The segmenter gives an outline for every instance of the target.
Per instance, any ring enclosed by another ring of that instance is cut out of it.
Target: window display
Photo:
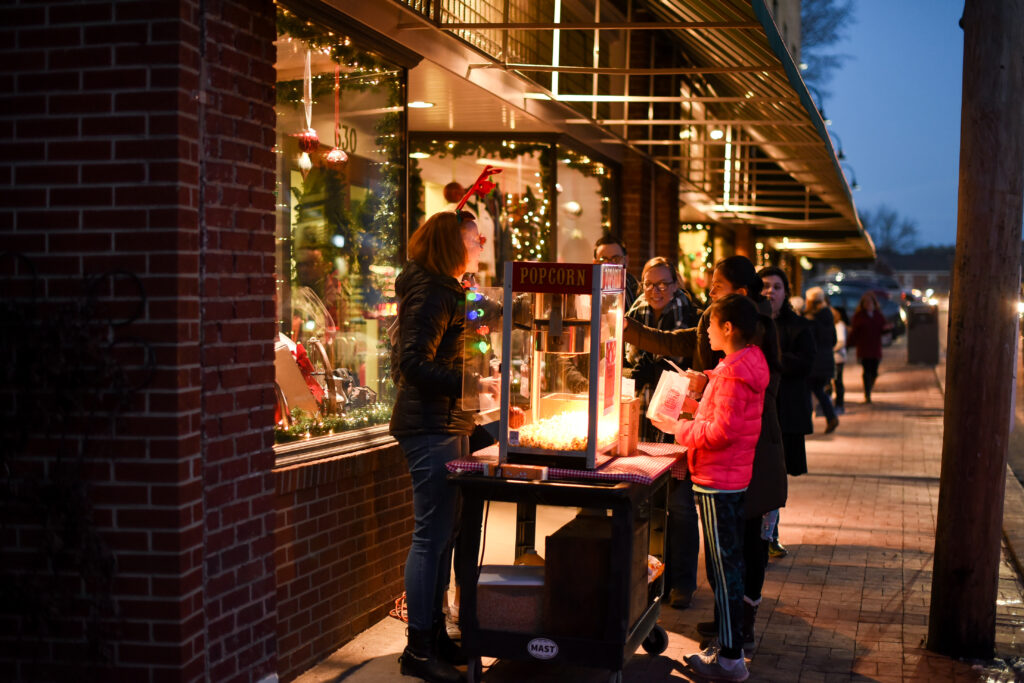
[[[389,420],[393,394],[387,349],[386,327],[395,312],[394,291],[404,224],[403,213],[405,70],[358,46],[342,33],[305,20],[278,8],[276,141],[278,201],[276,282],[278,334],[275,368],[278,382],[278,441],[285,441],[380,424]]]

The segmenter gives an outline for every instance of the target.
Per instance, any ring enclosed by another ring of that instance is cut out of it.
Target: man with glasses
[[[629,311],[632,307],[639,294],[639,283],[635,277],[628,272],[628,257],[626,249],[621,241],[609,233],[605,233],[595,242],[594,251],[594,263],[613,263],[622,265],[626,269],[625,302],[625,311]]]

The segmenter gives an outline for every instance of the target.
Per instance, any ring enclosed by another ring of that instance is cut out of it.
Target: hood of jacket
[[[737,379],[749,386],[752,391],[762,394],[768,386],[770,379],[770,373],[762,352],[758,346],[751,345],[725,357],[713,370],[706,371],[708,374]]]

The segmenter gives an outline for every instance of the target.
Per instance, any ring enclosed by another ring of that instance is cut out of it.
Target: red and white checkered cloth
[[[686,448],[677,444],[648,443],[640,442],[635,455],[619,457],[597,455],[595,470],[548,467],[548,479],[608,481],[651,484],[674,465],[679,460],[685,456]],[[473,454],[470,458],[451,461],[446,465],[449,472],[478,472],[483,470],[485,463],[498,461],[498,445],[492,445]]]

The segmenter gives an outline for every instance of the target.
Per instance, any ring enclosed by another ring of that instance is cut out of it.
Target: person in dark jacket
[[[430,681],[451,682],[462,680],[453,664],[465,662],[463,654],[447,636],[442,608],[455,526],[457,506],[456,491],[448,484],[445,463],[469,455],[469,437],[474,427],[473,414],[460,408],[463,379],[463,356],[465,329],[465,294],[459,279],[464,273],[476,271],[482,243],[472,213],[444,211],[431,216],[409,239],[409,262],[397,279],[398,323],[396,339],[397,393],[389,430],[405,453],[413,485],[414,526],[412,542],[406,562],[405,580],[408,617],[408,644],[401,657],[401,673]]]
[[[836,342],[836,330],[831,309],[826,302],[824,290],[819,287],[813,287],[807,290],[804,317],[810,321],[816,345],[815,357],[808,382],[813,395],[818,401],[827,421],[825,433],[830,433],[838,427],[839,422],[831,400],[826,390],[835,376],[836,369],[833,352]]]
[[[754,646],[753,626],[762,591],[768,559],[768,540],[761,537],[764,517],[785,505],[787,498],[786,468],[777,412],[776,397],[781,378],[781,369],[778,336],[768,303],[762,295],[763,284],[751,262],[743,256],[732,256],[719,262],[712,273],[710,295],[712,301],[733,293],[747,295],[758,307],[764,332],[760,346],[769,366],[770,376],[765,398],[760,433],[755,450],[752,478],[744,497],[743,551],[744,555],[744,617],[742,631],[745,649]],[[694,527],[692,540],[687,532],[689,523],[696,524],[690,481],[674,481],[673,499],[670,504],[668,572],[672,593],[696,585],[697,537]],[[703,315],[696,328],[662,331],[640,326],[628,320],[624,335],[624,340],[653,353],[691,357],[692,368],[701,371],[715,367],[724,354],[713,352],[710,346],[707,315]],[[716,622],[702,622],[704,635],[717,634]]]
[[[807,473],[805,435],[813,432],[811,394],[807,380],[811,373],[816,352],[815,341],[809,322],[796,313],[789,302],[790,292],[788,278],[780,268],[772,266],[758,272],[765,284],[764,295],[769,301],[778,332],[782,369],[777,402],[778,412],[787,471],[789,475],[798,476]],[[778,521],[768,552],[772,557],[784,557],[788,552],[778,540]]]

